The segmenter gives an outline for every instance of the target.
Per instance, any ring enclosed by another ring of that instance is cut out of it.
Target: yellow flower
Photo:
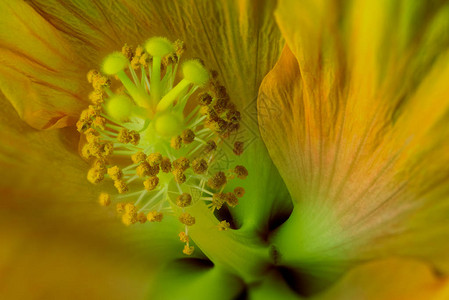
[[[125,43],[136,46],[152,36],[164,36],[172,40],[181,39],[187,46],[185,57],[200,57],[209,68],[218,71],[218,75],[233,101],[243,114],[246,131],[242,136],[252,145],[232,163],[246,166],[249,172],[261,176],[244,179],[249,184],[259,183],[267,188],[246,189],[245,197],[255,199],[265,197],[266,201],[260,204],[241,201],[232,213],[235,217],[234,226],[239,226],[241,235],[250,236],[268,226],[272,207],[288,206],[288,202],[277,204],[272,201],[285,192],[282,181],[275,170],[258,135],[255,109],[258,86],[279,55],[282,45],[279,32],[272,17],[273,3],[258,1],[237,2],[221,1],[152,1],[148,2],[114,1],[30,1],[26,3],[14,0],[0,2],[0,35],[1,47],[0,88],[2,92],[1,157],[2,220],[9,231],[2,230],[2,251],[7,253],[1,263],[3,269],[12,270],[8,285],[2,285],[2,293],[8,299],[22,292],[22,298],[37,298],[50,295],[63,298],[75,291],[89,298],[142,298],[151,279],[165,261],[182,257],[183,244],[176,240],[179,230],[178,222],[162,220],[163,227],[157,222],[125,227],[118,223],[114,212],[108,213],[97,202],[101,192],[112,194],[114,186],[106,188],[92,185],[85,179],[89,166],[78,154],[79,135],[73,126],[90,101],[99,101],[99,95],[89,95],[90,86],[86,79],[87,72],[93,68],[99,69],[104,57],[111,52],[119,50]],[[234,233],[230,230],[218,231],[219,220],[212,220],[211,226],[195,238],[197,245],[204,241],[201,250],[207,253],[208,247],[218,247],[209,237],[216,232],[223,235]],[[240,293],[241,284],[231,287],[231,293]],[[89,152],[98,154],[104,150],[93,147]],[[120,171],[111,169],[110,173],[118,179]],[[192,256],[206,258],[200,250]],[[55,131],[38,131],[34,129],[59,129]],[[255,157],[252,163],[246,164],[248,157]],[[266,190],[272,190],[271,196],[266,197]],[[93,284],[79,285],[87,280]],[[13,108],[27,125],[21,122]],[[87,138],[94,142],[95,134]],[[137,221],[145,220],[138,214]],[[105,168],[99,161],[97,167]],[[103,126],[99,119],[96,125]],[[247,213],[249,218],[240,218]],[[105,206],[109,201],[101,201]]]

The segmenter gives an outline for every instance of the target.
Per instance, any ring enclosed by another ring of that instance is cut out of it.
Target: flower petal
[[[243,281],[233,274],[229,273],[218,267],[209,265],[203,261],[191,259],[185,259],[172,262],[173,263],[167,265],[165,269],[160,272],[152,284],[152,288],[151,299],[184,299],[188,300],[201,299],[215,299],[219,300],[234,299],[238,299],[239,295],[243,294],[244,289],[244,285]]]
[[[21,1],[14,0],[0,3],[0,55],[1,59],[0,70],[0,89],[12,104],[19,114],[27,123],[36,128],[43,129],[63,127],[74,123],[82,107],[86,105],[86,88],[83,84],[85,80],[85,74],[86,70],[83,64],[83,58],[79,57],[70,43],[64,38],[62,34],[26,4]]]
[[[64,69],[52,64],[53,69],[66,73],[67,67],[77,71],[79,76],[84,76],[88,68],[98,67],[103,56],[109,51],[120,49],[124,43],[135,45],[142,43],[151,36],[164,36],[185,41],[187,48],[186,55],[203,59],[208,68],[218,71],[222,82],[235,103],[243,110],[245,123],[255,129],[257,119],[255,107],[258,87],[262,79],[278,58],[282,46],[281,38],[273,17],[274,1],[258,1],[250,0],[234,2],[230,1],[154,1],[148,2],[116,1],[60,1],[56,0],[46,1],[33,0],[28,2],[33,9],[32,14],[39,14],[46,27],[50,27],[55,36],[63,36],[61,41],[44,35],[39,38],[49,42],[52,47],[60,48],[57,43],[66,43],[76,50],[75,54],[81,56],[80,62],[81,66],[77,70],[73,64],[73,60],[65,61]],[[76,91],[75,87],[85,83],[83,77],[78,77],[77,81],[69,83],[72,93]],[[85,99],[84,94],[76,93],[80,98]],[[55,99],[61,97],[51,97],[49,101]]]
[[[96,203],[97,196],[106,186],[92,186],[86,179],[87,164],[77,154],[78,134],[72,129],[41,131],[33,129],[20,120],[13,108],[4,98],[0,96],[0,192],[2,196],[0,202],[1,237],[2,245],[0,252],[0,270],[9,276],[2,279],[0,286],[0,295],[13,295],[7,299],[18,297],[17,293],[28,299],[35,299],[44,297],[59,298],[71,293],[91,295],[98,293],[104,293],[114,299],[126,298],[123,293],[129,293],[130,287],[137,297],[142,297],[150,278],[164,262],[181,256],[182,247],[176,237],[179,230],[178,222],[166,222],[165,226],[157,227],[148,224],[127,228],[118,221],[112,208],[104,208]],[[91,280],[90,284],[79,286],[78,282]]]
[[[398,299],[421,300],[428,300],[447,299],[449,296],[449,283],[448,279],[441,279],[437,277],[427,265],[421,262],[403,259],[385,259],[387,260],[376,261],[364,264],[354,268],[333,286],[325,292],[310,299],[317,300],[324,300],[328,299],[337,300],[342,299],[346,300],[359,299],[369,300],[374,299],[391,300]]]
[[[271,156],[291,192],[295,205],[293,215],[281,228],[275,240],[284,260],[294,261],[296,266],[317,272],[316,276],[333,277],[360,259],[371,259],[393,254],[409,255],[430,261],[442,272],[449,273],[448,256],[449,244],[445,238],[449,230],[447,219],[449,192],[447,187],[449,151],[447,121],[449,109],[449,87],[447,83],[449,79],[449,6],[440,0],[431,5],[426,2],[404,1],[346,1],[343,5],[338,1],[301,1],[301,10],[297,1],[279,1],[276,17],[288,45],[278,63],[262,83],[258,101],[261,132]]]

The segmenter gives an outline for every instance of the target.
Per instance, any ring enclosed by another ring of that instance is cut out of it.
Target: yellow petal
[[[449,231],[448,212],[449,146],[447,142],[449,135],[447,124],[449,108],[449,43],[448,28],[449,6],[441,1],[431,7],[427,2],[403,1],[347,1],[343,4],[337,1],[301,1],[301,8],[296,1],[283,0],[279,2],[276,18],[288,45],[278,63],[262,83],[258,101],[261,132],[270,154],[284,179],[294,199],[295,207],[293,214],[276,239],[283,259],[329,280],[360,259],[370,259],[394,254],[409,255],[430,261],[442,272],[449,273],[448,256],[449,244],[445,237]]]
[[[33,127],[40,129],[64,127],[75,122],[80,111],[87,102],[85,98],[86,92],[86,86],[84,85],[86,69],[83,58],[79,56],[72,45],[64,38],[62,34],[26,4],[21,1],[14,0],[0,3],[0,17],[0,55],[1,59],[0,70],[0,89],[24,120]]]
[[[39,125],[49,127],[54,124],[55,113],[48,104],[48,101],[58,108],[69,106],[69,100],[62,104],[66,90],[82,100],[86,99],[85,94],[79,92],[88,85],[84,78],[87,69],[98,67],[102,57],[109,51],[120,49],[124,43],[135,45],[142,43],[151,36],[166,36],[173,40],[180,39],[186,43],[187,49],[186,56],[202,58],[208,68],[219,72],[219,78],[226,87],[233,101],[238,105],[240,110],[245,110],[244,122],[255,130],[257,120],[255,108],[258,87],[261,81],[278,57],[281,49],[281,38],[273,17],[274,1],[194,1],[153,1],[149,2],[117,1],[111,3],[107,1],[88,2],[84,1],[30,1],[30,7],[17,4],[9,6],[4,11],[10,21],[4,23],[3,28],[24,26],[18,15],[26,15],[39,25],[35,38],[25,31],[9,30],[8,36],[0,38],[20,49],[19,57],[25,53],[59,73],[56,77],[54,72],[47,75],[40,69],[28,70],[30,66],[20,66],[35,77],[39,75],[44,87],[49,83],[60,92],[45,90],[49,99],[46,103],[40,97],[37,106],[44,104],[45,109],[40,113],[42,118],[49,117],[46,112],[53,114],[52,124]],[[72,48],[65,51],[54,61],[41,61],[45,49],[48,56],[55,56],[50,50],[63,48],[68,45]],[[8,69],[4,76],[5,85],[9,83],[8,76],[16,75],[14,80],[26,80]],[[24,103],[26,98],[16,94],[13,103]],[[38,51],[31,55],[28,45],[39,45]],[[40,95],[45,93],[32,84],[32,93]],[[28,42],[20,44],[12,36],[19,36]],[[57,114],[61,119],[61,113],[67,111],[61,108]],[[6,96],[13,97],[12,91]],[[21,107],[15,104],[19,112]],[[54,103],[62,103],[58,107]]]
[[[441,300],[449,298],[449,282],[447,278],[443,279],[437,277],[428,265],[421,262],[403,259],[388,259],[384,260],[367,263],[354,268],[333,286],[325,292],[310,299],[317,300],[356,300],[360,299],[369,300],[397,300],[401,299],[414,300]]]

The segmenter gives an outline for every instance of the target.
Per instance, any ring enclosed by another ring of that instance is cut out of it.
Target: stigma
[[[218,151],[239,131],[241,115],[230,99],[224,86],[219,83],[215,72],[210,72],[200,60],[187,60],[181,63],[181,57],[184,51],[184,43],[179,40],[173,43],[166,38],[154,37],[135,49],[125,44],[121,50],[110,54],[104,59],[101,71],[93,70],[88,72],[87,79],[94,89],[89,95],[91,105],[81,113],[76,127],[82,135],[80,155],[92,165],[87,172],[87,180],[93,184],[110,185],[116,192],[102,192],[97,200],[104,207],[113,207],[125,225],[152,223],[152,227],[163,222],[166,215],[174,215],[183,229],[179,234],[179,240],[184,243],[183,253],[190,256],[194,251],[189,234],[189,227],[195,226],[195,216],[189,212],[198,202],[205,202],[212,213],[226,205],[234,208],[245,192],[244,187],[238,187],[231,191],[224,191],[231,180],[244,180],[249,173],[242,164],[221,171]],[[242,155],[244,142],[236,141],[229,152],[233,155]],[[230,223],[223,219],[216,228],[221,231],[230,229]]]

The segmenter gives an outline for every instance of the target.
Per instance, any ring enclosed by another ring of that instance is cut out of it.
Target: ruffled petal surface
[[[277,64],[264,80],[260,89],[258,103],[261,132],[270,154],[287,185],[295,203],[293,215],[281,228],[275,242],[285,251],[283,259],[295,265],[305,273],[330,279],[358,261],[393,255],[413,256],[431,262],[440,272],[449,273],[449,244],[446,238],[449,231],[449,190],[448,145],[449,87],[449,7],[447,1],[359,1],[297,1],[281,0],[276,11],[277,21],[288,45]]]

